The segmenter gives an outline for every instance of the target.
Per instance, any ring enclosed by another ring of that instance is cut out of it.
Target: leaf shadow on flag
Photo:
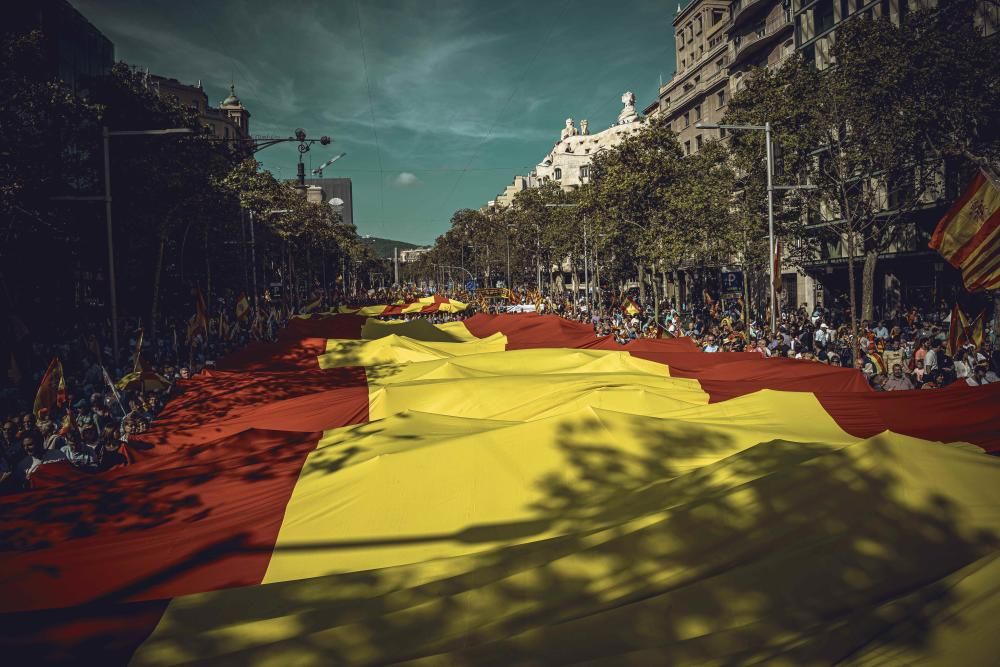
[[[996,507],[976,509],[977,485],[989,477],[977,467],[976,453],[886,435],[846,446],[771,440],[743,448],[719,431],[665,421],[636,420],[629,431],[596,419],[561,424],[557,444],[567,463],[562,471],[534,480],[539,494],[530,520],[471,525],[449,533],[283,544],[277,550],[335,554],[342,551],[452,542],[480,547],[446,560],[299,579],[181,598],[171,606],[170,624],[149,638],[135,662],[157,664],[156,656],[196,656],[216,664],[305,661],[335,664],[369,664],[426,659],[465,664],[639,663],[643,664],[742,663],[783,660],[791,664],[827,664],[873,656],[910,663],[941,634],[976,625],[975,609],[961,583],[997,566]],[[924,465],[928,456],[939,465],[969,473],[967,488],[935,484]],[[616,436],[639,443],[624,452]]]

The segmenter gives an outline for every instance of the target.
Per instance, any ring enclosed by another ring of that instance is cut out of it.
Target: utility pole
[[[110,159],[109,154],[109,140],[111,136],[152,135],[181,134],[189,134],[193,131],[189,128],[174,128],[151,130],[110,131],[107,126],[102,126],[102,132],[105,192],[104,198],[106,213],[106,224],[108,251],[109,284],[113,347],[116,364],[119,356],[118,319],[115,266],[113,238]]]
[[[394,247],[394,284],[399,285],[399,268],[398,247]]]

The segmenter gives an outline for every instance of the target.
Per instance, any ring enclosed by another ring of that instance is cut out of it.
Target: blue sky
[[[592,133],[611,125],[621,107],[620,93],[632,89],[641,109],[655,98],[659,78],[668,79],[674,69],[672,19],[677,3],[525,0],[440,2],[433,0],[293,2],[71,0],[75,6],[116,44],[116,58],[191,84],[201,79],[212,104],[217,106],[234,80],[237,94],[251,113],[251,133],[288,136],[298,126],[314,135],[329,134],[336,142],[306,154],[308,169],[345,150],[346,154],[324,176],[352,178],[356,222],[360,233],[425,244],[447,229],[452,212],[463,207],[477,208],[495,196],[519,173],[527,173],[548,151],[568,117],[589,119]],[[294,178],[297,155],[294,146],[284,145],[262,151],[257,157],[280,178]]]

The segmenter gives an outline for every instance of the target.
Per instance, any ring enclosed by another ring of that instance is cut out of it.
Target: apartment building
[[[715,123],[721,121],[729,100],[729,82],[728,73],[730,50],[727,31],[730,21],[730,2],[726,0],[693,0],[689,5],[677,13],[672,21],[675,37],[676,72],[669,82],[660,87],[657,106],[647,108],[652,116],[665,116],[678,135],[678,139],[686,155],[697,152],[706,141],[720,136],[721,130],[702,130],[695,127],[698,122]]]
[[[756,67],[777,67],[795,52],[794,29],[790,0],[734,0],[731,5],[731,18],[727,36],[731,44],[729,63],[730,89],[734,94],[742,89],[744,73]]]
[[[961,286],[960,274],[926,246],[938,220],[969,179],[971,167],[950,161],[941,166],[940,184],[925,195],[921,204],[900,222],[908,228],[878,261],[875,278],[875,305],[889,310],[901,304],[931,304],[951,297]],[[932,6],[934,0],[791,0],[795,47],[803,59],[821,70],[832,65],[831,51],[838,29],[846,20],[886,18],[899,25],[909,13]],[[831,303],[835,297],[844,295],[847,289],[846,244],[842,238],[816,246],[817,259],[802,267],[800,275],[783,277],[789,287],[800,296],[799,301]],[[1000,6],[990,0],[979,2],[975,20],[985,35],[994,33],[1000,17]],[[886,195],[886,209],[889,213],[893,207],[892,195]]]

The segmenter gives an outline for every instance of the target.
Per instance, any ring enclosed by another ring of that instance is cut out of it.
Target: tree
[[[982,145],[984,136],[995,134],[999,87],[994,67],[996,42],[979,36],[972,25],[972,3],[961,0],[935,11],[914,14],[901,28],[885,20],[851,19],[840,26],[832,53],[834,66],[820,73],[796,58],[774,73],[763,69],[750,73],[745,89],[733,98],[725,122],[738,123],[770,121],[780,139],[786,173],[799,175],[818,187],[810,196],[814,231],[833,232],[846,248],[852,328],[858,329],[854,259],[864,257],[861,317],[872,319],[875,270],[879,256],[895,244],[911,242],[916,228],[908,222],[913,211],[941,199],[942,159],[954,154],[967,154],[971,145]],[[746,141],[741,137],[732,140],[738,145]]]
[[[640,294],[643,294],[645,266],[675,267],[717,264],[728,261],[735,249],[731,234],[730,196],[734,175],[728,164],[725,148],[716,142],[708,142],[695,155],[683,156],[675,134],[664,118],[656,118],[644,129],[615,148],[599,153],[591,166],[591,186],[584,191],[586,212],[598,221],[600,232],[636,259],[639,269]]]

